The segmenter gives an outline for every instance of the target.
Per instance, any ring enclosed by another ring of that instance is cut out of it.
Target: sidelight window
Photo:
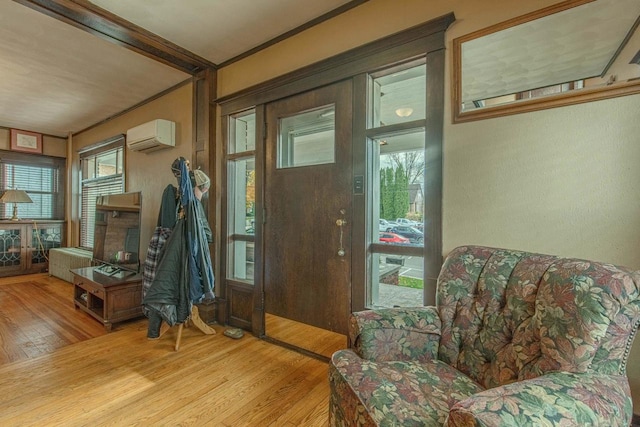
[[[252,110],[230,116],[229,123],[230,134],[229,139],[229,154],[227,158],[227,232],[229,239],[227,250],[227,278],[247,283],[254,284],[254,267],[256,200],[255,133],[256,113]]]
[[[424,220],[425,155],[426,67],[424,62],[387,69],[369,76],[370,99],[367,134],[371,183],[369,190],[370,209],[369,278],[366,293],[366,303],[368,307],[386,307],[415,305],[423,301],[424,289],[424,245],[429,236],[425,235]]]

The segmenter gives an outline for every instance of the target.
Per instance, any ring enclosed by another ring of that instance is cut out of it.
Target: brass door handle
[[[347,223],[346,219],[342,218],[343,219],[338,219],[336,220],[336,224],[340,229],[340,243],[339,248],[337,253],[339,257],[344,257],[346,253],[344,248],[343,245],[343,227],[347,225]],[[340,213],[344,216],[346,212],[344,209],[340,209]]]

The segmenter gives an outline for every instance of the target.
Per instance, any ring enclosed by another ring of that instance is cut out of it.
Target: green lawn
[[[399,279],[399,286],[407,287],[412,288],[419,289],[423,289],[423,281],[424,280],[415,278],[400,276]]]

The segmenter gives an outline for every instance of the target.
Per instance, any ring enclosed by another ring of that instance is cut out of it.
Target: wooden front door
[[[351,141],[352,115],[351,109],[352,89],[350,80],[267,104],[266,109],[266,121],[267,131],[265,168],[264,281],[264,307],[267,318],[266,336],[272,336],[268,316],[291,320],[296,323],[346,335],[351,303],[351,267],[352,157]]]

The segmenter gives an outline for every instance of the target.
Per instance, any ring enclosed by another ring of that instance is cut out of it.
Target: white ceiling
[[[111,0],[91,0],[91,2],[204,58],[215,64],[219,64],[266,42],[280,35],[335,9],[349,1],[347,0],[165,0],[137,0],[133,1]]]
[[[181,71],[98,37],[13,1],[0,0],[0,122],[0,127],[23,129],[51,135],[66,136],[100,122],[190,78],[190,74]],[[349,0],[166,0],[92,0],[94,4],[215,64],[222,63],[275,38],[349,2]]]

